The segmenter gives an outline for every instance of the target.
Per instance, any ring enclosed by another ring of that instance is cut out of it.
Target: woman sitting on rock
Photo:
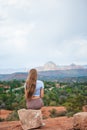
[[[27,109],[37,109],[35,110],[40,109],[41,109],[42,106],[43,108],[44,103],[43,105],[43,100],[42,99],[44,95],[44,83],[42,81],[38,80],[37,79],[37,73],[36,69],[31,69],[29,73],[26,81],[24,86],[25,88],[25,93],[26,103]]]

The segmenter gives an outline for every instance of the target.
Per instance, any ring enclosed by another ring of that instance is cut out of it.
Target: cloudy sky
[[[68,65],[72,63],[79,64],[87,64],[87,0],[0,0],[0,68],[4,69],[5,68],[26,68],[40,66],[44,65],[47,61],[52,61],[58,65]]]

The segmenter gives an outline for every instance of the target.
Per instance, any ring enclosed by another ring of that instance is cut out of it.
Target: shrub
[[[14,112],[10,113],[6,119],[8,121],[12,121],[19,120],[19,117],[17,111],[12,111]]]
[[[0,117],[0,122],[2,122],[6,119],[1,118]]]

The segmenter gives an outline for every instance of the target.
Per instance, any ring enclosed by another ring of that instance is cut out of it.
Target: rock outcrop
[[[87,130],[87,112],[78,112],[80,113],[76,113],[73,117],[73,129],[76,130]]]
[[[52,118],[50,116],[50,112],[55,109],[55,111],[60,112],[60,113],[66,111],[66,108],[61,106],[59,107],[50,106],[48,107],[43,107],[40,112],[39,110],[38,112],[41,116],[42,117],[38,117],[38,121],[36,118],[36,121],[35,122],[35,118],[33,121],[31,119],[31,112],[28,113],[27,111],[25,115],[27,116],[24,116],[23,111],[25,111],[25,109],[22,109],[22,117],[25,122],[25,118],[26,118],[26,122],[29,123],[29,119],[31,121],[32,121],[32,123],[33,127],[35,127],[33,126],[38,127],[37,129],[35,128],[31,130],[87,130],[87,105],[85,105],[84,107],[83,105],[83,110],[84,112],[77,113],[72,116],[74,117],[69,117],[65,116]],[[19,119],[18,121],[6,121],[0,122],[0,130],[25,130],[23,126],[24,126],[23,121],[22,123]],[[1,111],[0,115],[1,113],[0,117],[2,118],[7,116],[6,115],[8,116],[7,110],[5,113],[5,110],[1,110],[0,113]],[[39,124],[41,126],[42,124],[42,118],[43,116],[43,121],[45,124],[45,126],[41,127],[40,126],[39,128]],[[31,123],[30,121],[30,126],[28,123],[29,127],[27,125],[27,128],[30,128],[31,124]],[[38,126],[37,124],[37,126],[35,126],[35,125],[36,122],[37,121]],[[42,111],[42,116],[41,114]],[[37,114],[36,112],[35,115]],[[33,111],[34,113],[34,110]],[[10,114],[10,111],[9,112]]]
[[[23,130],[28,130],[33,128],[37,128],[41,126],[42,126],[42,117],[41,110],[34,110],[28,109],[30,110],[24,109],[20,109],[19,111],[18,109],[18,113],[21,123],[21,127],[22,125]]]
[[[12,114],[12,111],[8,110],[2,110],[4,109],[0,110],[0,118],[2,119],[6,119],[11,112]]]
[[[60,113],[66,113],[67,111],[65,107],[61,106],[58,107],[54,106],[50,106],[52,107],[49,106],[47,107],[42,107],[41,112],[42,110],[42,115],[44,119],[50,118],[50,116],[52,111],[55,110],[55,112]]]
[[[87,105],[86,105],[82,107],[83,112],[87,112]]]

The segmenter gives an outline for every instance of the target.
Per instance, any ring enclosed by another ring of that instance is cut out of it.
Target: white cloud
[[[86,63],[87,57],[86,58],[87,52],[87,39],[83,40],[85,39],[76,38],[69,40],[67,40],[63,41],[58,47],[61,55],[60,56],[62,60],[61,64],[62,62],[64,65],[64,60],[66,64],[68,64],[72,62],[74,62],[78,64],[79,62],[80,64],[84,63],[82,64]],[[59,55],[59,52],[58,53]]]
[[[87,16],[86,14],[87,10],[85,0],[81,1],[81,0],[77,1],[73,0],[74,1],[64,0],[42,0],[44,1],[36,0],[0,0],[0,52],[0,56],[2,63],[2,65],[6,63],[9,64],[6,66],[14,66],[15,61],[18,62],[17,66],[28,66],[26,67],[33,65],[38,66],[36,65],[42,64],[48,61],[49,60],[51,60],[58,64],[70,64],[71,62],[80,63],[86,63],[87,59],[86,57],[87,53],[86,51],[87,49]]]

